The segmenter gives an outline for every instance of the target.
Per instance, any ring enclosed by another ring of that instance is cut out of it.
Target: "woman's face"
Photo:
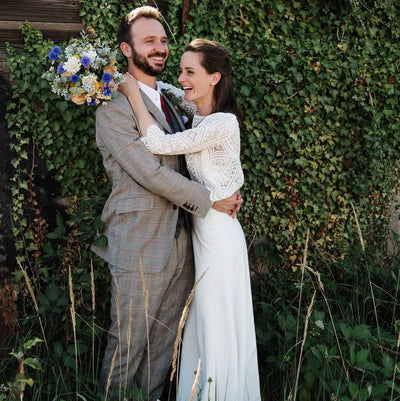
[[[214,88],[219,79],[219,73],[209,74],[201,64],[203,54],[199,52],[195,52],[187,51],[182,55],[180,63],[180,74],[178,80],[182,87],[185,93],[185,100],[195,102],[199,111],[200,111],[200,107],[213,107],[213,98]]]

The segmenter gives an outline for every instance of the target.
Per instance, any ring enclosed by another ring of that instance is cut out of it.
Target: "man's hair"
[[[120,44],[123,42],[130,43],[132,38],[131,37],[131,31],[130,29],[132,25],[138,18],[143,18],[155,19],[162,23],[162,16],[160,12],[157,8],[150,6],[143,6],[134,9],[130,12],[122,19],[120,23],[117,31],[117,35],[118,43]]]

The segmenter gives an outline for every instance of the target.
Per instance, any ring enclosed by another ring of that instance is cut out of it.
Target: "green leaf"
[[[51,283],[47,286],[46,290],[46,294],[50,302],[57,300],[60,294],[60,290],[58,286],[56,284],[52,283]]]
[[[42,339],[36,337],[36,338],[29,340],[23,345],[24,350],[28,350],[32,348],[38,344],[44,342]]]
[[[58,211],[57,210],[56,217],[56,223],[58,227],[62,229],[63,232],[65,228],[64,221],[62,214]]]
[[[354,400],[359,391],[359,389],[358,385],[354,382],[349,382],[349,390],[351,395]]]
[[[358,325],[353,328],[352,335],[354,339],[358,339],[359,340],[371,337],[370,329],[368,325],[361,324],[363,325]]]
[[[356,353],[355,360],[355,366],[363,368],[365,365],[370,352],[368,349],[362,349]]]
[[[95,239],[92,244],[95,246],[102,247],[103,247],[107,246],[108,242],[108,240],[106,236],[105,235],[101,235]]]
[[[74,86],[76,87],[71,87],[69,90],[70,92],[79,96],[80,95],[84,94],[85,92],[84,88],[83,88],[79,86]]]
[[[24,365],[25,365],[37,370],[42,370],[42,367],[40,363],[37,359],[33,358],[26,358],[24,361]]]

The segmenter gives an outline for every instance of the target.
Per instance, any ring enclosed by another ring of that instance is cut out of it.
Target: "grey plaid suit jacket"
[[[96,142],[102,154],[105,168],[112,183],[112,191],[103,209],[102,220],[105,224],[103,233],[109,239],[106,247],[92,246],[92,250],[109,263],[123,269],[138,270],[141,264],[144,272],[155,273],[162,270],[170,254],[176,227],[179,207],[203,218],[211,206],[209,192],[204,186],[189,179],[178,173],[178,156],[154,155],[141,142],[136,118],[126,97],[119,92],[116,97],[104,107],[98,107],[96,115]],[[164,116],[146,95],[142,93],[146,106],[157,122],[165,131],[172,132]]]

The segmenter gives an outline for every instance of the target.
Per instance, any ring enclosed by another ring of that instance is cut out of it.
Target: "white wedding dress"
[[[211,208],[205,218],[193,217],[193,226],[192,233],[195,262],[196,280],[205,272],[196,289],[184,331],[179,371],[178,390],[178,401],[190,401],[199,358],[201,366],[195,394],[194,401],[261,401],[260,391],[255,332],[247,251],[245,238],[239,221]],[[185,154],[188,169],[192,178],[210,188],[212,200],[225,199],[243,185],[243,174],[240,163],[240,132],[236,116],[229,113],[215,113],[205,117],[194,115],[192,129],[172,135],[166,135],[155,125],[150,127],[143,141],[153,153],[164,154]],[[183,92],[173,86],[174,94],[183,96]]]

